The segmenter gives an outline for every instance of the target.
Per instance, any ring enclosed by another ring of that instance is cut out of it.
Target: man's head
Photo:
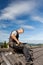
[[[25,29],[21,28],[17,30],[19,34],[23,33],[25,31],[23,30]]]

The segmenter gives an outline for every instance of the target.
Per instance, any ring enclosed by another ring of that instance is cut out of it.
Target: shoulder
[[[16,35],[18,33],[16,31],[12,31],[11,35],[14,35],[12,34]]]

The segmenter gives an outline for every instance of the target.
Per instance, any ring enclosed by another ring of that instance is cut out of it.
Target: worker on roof
[[[28,48],[24,45],[21,44],[24,44],[20,42],[19,39],[19,34],[23,33],[25,31],[23,30],[25,29],[21,28],[19,29],[15,31],[15,30],[11,32],[9,40],[9,45],[12,49],[13,48],[17,50],[20,49],[21,50],[22,47],[22,50],[25,56],[27,61],[30,61],[30,55],[31,57],[29,50],[30,52],[30,48]],[[22,46],[21,47],[21,45],[22,45]],[[19,52],[20,52],[21,51],[19,51]]]
[[[25,31],[23,30],[25,29],[21,28],[19,29],[15,31],[15,30],[11,32],[10,37],[11,41],[10,39],[11,42],[16,42],[13,44],[16,44],[16,46],[20,44],[19,39],[19,34],[23,33]]]

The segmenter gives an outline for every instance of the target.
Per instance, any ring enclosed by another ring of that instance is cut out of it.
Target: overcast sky
[[[33,43],[34,40],[34,42],[38,41],[39,43],[39,39],[41,43],[43,40],[43,0],[0,0],[0,42],[5,41],[5,40],[8,41],[9,36],[12,30],[15,30],[21,28],[21,27],[24,28],[24,33],[20,35],[20,40],[24,42],[30,42],[31,39]],[[42,41],[41,42],[41,40],[42,40]]]

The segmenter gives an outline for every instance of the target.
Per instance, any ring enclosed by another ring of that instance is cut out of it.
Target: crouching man
[[[30,48],[27,48],[26,45],[25,46],[22,42],[21,44],[19,40],[18,37],[19,39],[19,34],[23,33],[24,31],[25,30],[21,28],[19,29],[15,31],[15,30],[11,32],[9,40],[9,45],[10,47],[15,49],[16,50],[23,48],[22,49],[22,50],[25,56],[27,61],[30,62],[28,61],[32,61],[31,55],[30,52]],[[22,46],[21,47],[21,45],[22,45]]]

